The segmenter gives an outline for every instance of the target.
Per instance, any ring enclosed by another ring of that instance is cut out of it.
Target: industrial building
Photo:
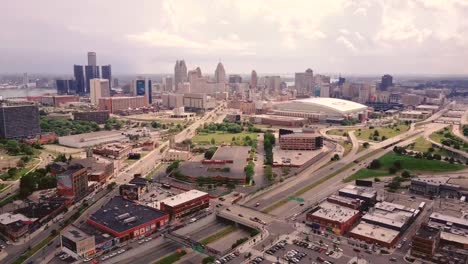
[[[81,148],[90,147],[96,145],[109,143],[114,142],[120,142],[126,140],[126,135],[119,131],[97,131],[99,132],[94,132],[75,135],[71,135],[67,136],[59,137],[59,144],[62,145],[74,148]]]
[[[74,120],[85,121],[95,122],[98,124],[104,124],[110,117],[110,112],[108,111],[88,111],[86,112],[74,112],[73,115]]]
[[[338,191],[339,196],[341,196],[355,199],[359,199],[363,201],[363,205],[364,209],[373,206],[376,202],[377,197],[377,193],[373,188],[369,188],[360,186],[351,185],[347,185],[347,186],[343,188]]]
[[[99,110],[104,110],[108,111],[113,114],[117,114],[123,111],[132,110],[141,108],[148,107],[147,97],[143,96],[134,96],[132,97],[107,97],[99,98],[98,102]]]
[[[398,240],[400,232],[391,229],[385,228],[375,225],[364,222],[361,222],[349,232],[349,237],[364,241],[370,244],[377,244],[384,247],[390,248],[394,246]]]
[[[95,236],[88,234],[72,224],[68,226],[60,232],[60,239],[61,247],[62,251],[77,259],[82,258],[87,258],[95,254]]]
[[[160,201],[159,208],[163,211],[167,213],[173,218],[177,219],[209,207],[209,201],[210,199],[209,194],[198,190],[191,190],[172,197],[169,197],[165,199]]]
[[[433,197],[437,196],[455,198],[459,198],[462,194],[462,189],[459,185],[448,183],[451,179],[448,177],[431,177],[429,178],[412,178],[411,180],[410,191],[413,193]]]
[[[169,215],[159,210],[136,203],[119,196],[115,196],[105,205],[94,213],[87,219],[87,223],[119,239],[121,242],[136,238],[147,236],[153,233],[164,226],[169,223]]]
[[[351,208],[331,203],[327,201],[324,201],[311,211],[307,215],[307,220],[309,224],[312,228],[319,229],[325,231],[332,232],[338,235],[342,235],[348,231],[354,224],[358,219],[360,215],[358,210],[351,209]]]
[[[425,224],[422,224],[416,233],[413,237],[411,251],[411,255],[423,259],[431,259],[434,255],[437,249],[440,239],[440,230],[436,228],[431,227]]]

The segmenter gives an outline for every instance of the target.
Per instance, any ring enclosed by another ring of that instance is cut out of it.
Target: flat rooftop
[[[468,219],[464,218],[451,216],[446,214],[442,214],[437,212],[435,212],[430,215],[430,220],[441,222],[444,222],[452,224],[457,224],[468,228]]]
[[[400,229],[408,222],[412,215],[411,213],[401,211],[395,212],[389,212],[381,210],[375,210],[371,212],[369,212],[362,217],[362,221],[376,223],[381,223],[390,226],[396,227]]]
[[[160,201],[160,203],[164,203],[164,204],[169,206],[174,207],[179,205],[207,195],[208,193],[197,190],[192,190],[179,194],[172,197],[169,197],[165,199]]]
[[[122,233],[128,230],[151,221],[158,219],[167,215],[167,214],[159,210],[141,205],[133,201],[127,200],[120,196],[114,196],[109,202],[94,213],[87,219],[99,224],[115,231],[115,232]]]
[[[281,136],[281,138],[315,138],[321,136],[320,134],[316,133],[304,133],[300,132],[298,133],[286,134]]]
[[[369,188],[352,185],[348,185],[343,188],[339,190],[339,192],[351,194],[360,196],[368,198],[372,198],[376,196],[377,192],[373,188]]]
[[[245,162],[249,156],[249,152],[251,148],[248,146],[221,146],[223,147],[218,147],[217,151],[216,151],[211,159],[212,160],[233,160],[234,162],[238,161]]]
[[[16,213],[17,214],[8,213],[4,213],[0,215],[0,224],[3,225],[8,225],[15,222],[19,221],[28,222],[33,222],[38,219],[36,218],[29,218],[26,216],[22,214]]]
[[[70,225],[64,229],[61,233],[61,235],[66,237],[71,240],[75,242],[81,241],[90,237],[92,236],[88,234],[82,230],[77,227],[73,225]]]
[[[395,212],[400,211],[407,212],[413,214],[415,211],[415,209],[411,208],[405,206],[400,204],[392,203],[384,201],[385,202],[380,202],[375,205],[374,208],[377,209],[390,212]]]
[[[431,240],[437,236],[440,231],[436,228],[426,225],[421,225],[421,227],[417,230],[416,235],[417,236],[422,238]]]
[[[468,245],[468,235],[466,234],[456,234],[449,232],[441,232],[441,239],[454,242],[461,244]]]
[[[195,177],[224,177],[236,179],[243,179],[246,177],[244,169],[247,163],[246,161],[242,162],[238,162],[221,164],[203,164],[199,161],[185,161],[180,164],[178,170],[184,175]],[[222,168],[229,168],[229,171],[223,171]]]
[[[374,240],[383,242],[389,244],[399,235],[399,232],[397,231],[366,223],[362,222],[361,223],[351,230],[350,233],[374,239]]]
[[[346,222],[359,213],[359,211],[346,207],[331,203],[327,201],[325,201],[318,205],[319,209],[312,213],[311,215],[325,219],[342,223]]]

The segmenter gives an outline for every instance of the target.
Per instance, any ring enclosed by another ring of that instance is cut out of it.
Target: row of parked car
[[[240,253],[236,251],[235,252],[227,255],[219,259],[214,262],[216,264],[223,264],[227,263],[232,260],[238,256],[239,256]]]
[[[292,249],[285,254],[283,258],[287,261],[289,262],[298,263],[304,258],[307,256],[307,253],[303,252],[300,252],[296,250]]]
[[[263,262],[264,258],[259,256],[260,257],[255,257],[251,262],[250,260],[249,264],[258,264],[262,262]]]
[[[282,240],[280,241],[273,246],[266,250],[265,253],[272,255],[279,250],[284,248],[286,246],[287,242],[286,240]]]
[[[105,255],[101,257],[101,261],[103,261],[116,256],[117,255],[124,253],[127,250],[123,249],[121,249],[108,255]]]

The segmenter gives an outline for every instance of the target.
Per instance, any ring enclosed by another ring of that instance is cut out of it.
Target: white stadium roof
[[[299,99],[283,103],[276,104],[274,108],[284,111],[303,112],[323,112],[334,113],[343,115],[365,111],[368,107],[362,104],[346,100],[335,98],[314,97],[314,98]]]

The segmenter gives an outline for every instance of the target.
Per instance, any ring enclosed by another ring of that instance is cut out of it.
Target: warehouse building
[[[209,201],[210,199],[209,194],[198,190],[191,190],[172,197],[169,197],[161,201],[160,202],[160,209],[165,212],[169,214],[173,218],[180,218],[191,214],[209,207]]]
[[[330,232],[334,233],[338,235],[342,235],[346,233],[354,224],[358,219],[360,215],[358,210],[355,210],[350,208],[324,201],[311,211],[307,215],[307,220],[309,224],[312,228]]]
[[[120,196],[115,196],[104,206],[90,216],[87,220],[87,223],[119,239],[120,242],[135,238],[147,236],[169,223],[169,215],[166,213],[156,209],[142,205],[126,199]]]

